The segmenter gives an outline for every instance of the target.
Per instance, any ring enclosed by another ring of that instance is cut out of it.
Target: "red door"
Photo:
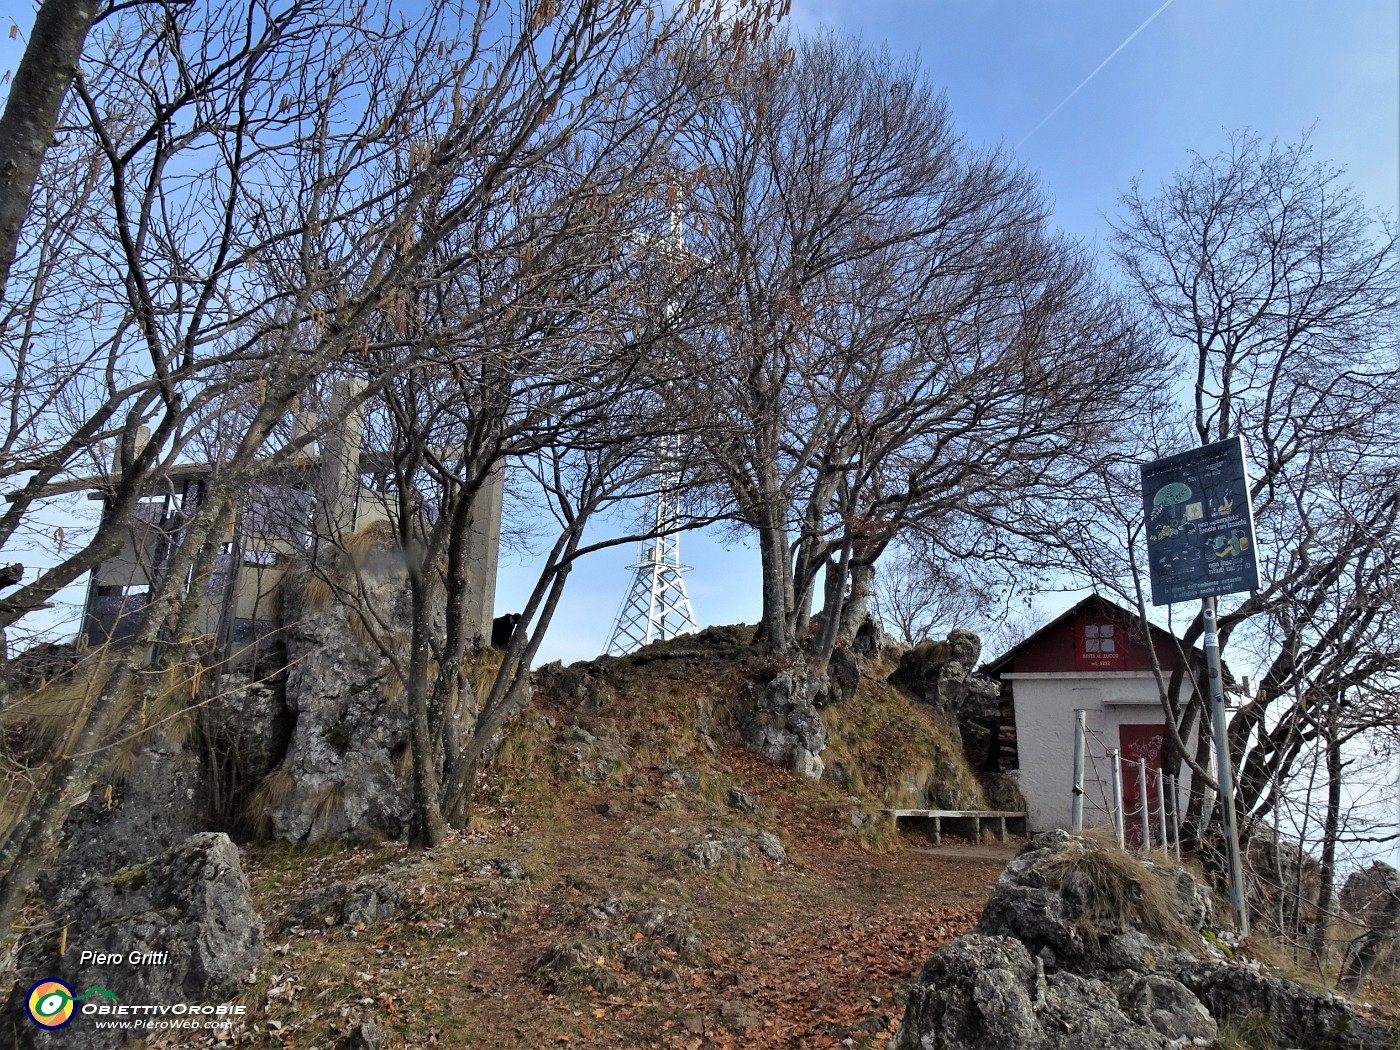
[[[1160,767],[1163,736],[1162,722],[1143,724],[1122,724],[1118,727],[1122,761],[1125,836],[1129,846],[1136,847],[1142,845],[1142,814],[1138,774],[1138,759],[1146,759],[1146,768],[1148,812],[1152,836],[1157,834],[1157,819],[1156,774]]]

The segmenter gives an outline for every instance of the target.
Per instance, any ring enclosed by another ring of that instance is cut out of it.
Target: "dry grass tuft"
[[[465,679],[470,685],[476,698],[477,704],[487,695],[494,684],[504,658],[504,652],[488,646],[468,653],[463,658],[462,665]],[[460,695],[455,698],[459,708],[461,699]]]
[[[1251,1011],[1242,1018],[1222,1026],[1213,1045],[1214,1050],[1278,1050],[1280,1036],[1277,1028],[1267,1012],[1261,1009]]]
[[[1079,910],[1078,923],[1090,936],[1134,927],[1162,942],[1184,948],[1196,948],[1198,938],[1179,918],[1180,905],[1174,892],[1160,876],[1131,854],[1081,838],[1063,852],[1045,863],[1044,870],[1048,882]]]
[[[355,564],[362,564],[375,553],[396,549],[399,543],[391,525],[382,519],[365,525],[344,539],[340,546]]]
[[[289,800],[296,786],[296,779],[291,770],[279,766],[263,777],[250,795],[245,818],[258,837],[265,837],[271,832],[272,814]]]
[[[33,760],[47,760],[73,727],[85,721],[85,712],[100,694],[110,674],[110,667],[99,664],[86,674],[78,674],[71,678],[45,683],[19,695],[0,716],[0,727],[22,731],[24,735],[22,750]]]
[[[144,733],[130,737],[113,748],[104,767],[103,776],[106,781],[114,785],[121,784],[134,769],[144,749]]]
[[[318,790],[313,807],[313,820],[318,822],[324,820],[329,820],[343,813],[347,794],[346,785],[342,782],[333,780],[326,783]]]
[[[332,582],[319,574],[313,573],[301,587],[301,600],[304,607],[309,608],[324,608],[330,606],[337,598],[337,588]]]

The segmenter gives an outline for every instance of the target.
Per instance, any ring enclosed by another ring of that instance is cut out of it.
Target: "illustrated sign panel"
[[[1237,436],[1142,466],[1142,484],[1153,604],[1158,605],[1259,589],[1252,511],[1242,438]]]

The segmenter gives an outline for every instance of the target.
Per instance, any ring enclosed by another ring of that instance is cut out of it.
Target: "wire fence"
[[[1089,727],[1083,712],[1077,712],[1075,732],[1075,775],[1073,787],[1072,826],[1077,831],[1088,825],[1112,828],[1120,847],[1144,850],[1158,849],[1174,851],[1180,858],[1178,805],[1167,805],[1167,799],[1178,800],[1177,777],[1163,774],[1160,766],[1143,757],[1129,759],[1101,733]]]

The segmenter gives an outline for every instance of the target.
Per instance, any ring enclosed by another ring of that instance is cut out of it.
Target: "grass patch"
[[[123,870],[112,877],[112,883],[115,888],[138,889],[143,886],[150,869],[154,865],[154,860],[150,860]]]
[[[1267,1013],[1261,1010],[1253,1010],[1242,1018],[1222,1026],[1213,1045],[1213,1050],[1279,1050],[1279,1032]]]
[[[870,797],[879,807],[928,808],[929,794],[936,786],[955,795],[961,808],[986,808],[981,786],[964,758],[959,740],[950,726],[926,705],[917,703],[893,685],[864,673],[853,697],[847,703],[825,706],[821,712],[828,736],[828,749],[824,756],[829,769],[841,762],[849,772],[844,787],[853,795]]]

